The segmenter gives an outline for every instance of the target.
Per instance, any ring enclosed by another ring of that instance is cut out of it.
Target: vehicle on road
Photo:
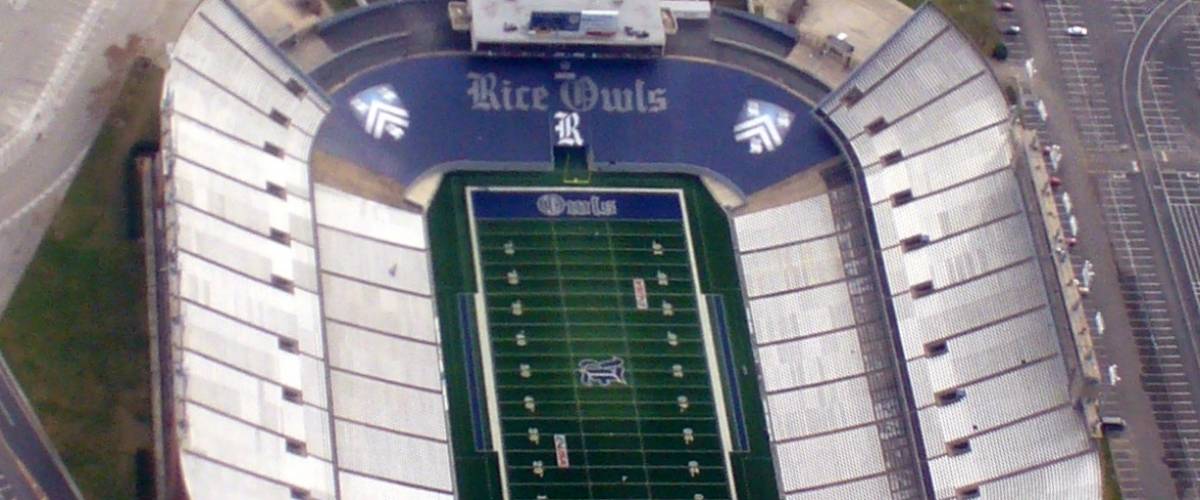
[[[1021,26],[1011,25],[1002,29],[1001,32],[1006,35],[1018,35],[1021,31]]]
[[[1011,12],[1015,10],[1014,4],[1010,2],[999,2],[995,5],[998,11],[1007,12]]]
[[[1068,35],[1080,37],[1088,35],[1088,29],[1082,26],[1074,25],[1066,28],[1066,32]]]

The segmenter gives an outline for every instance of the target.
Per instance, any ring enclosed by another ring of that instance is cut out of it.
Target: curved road
[[[1144,95],[1143,85],[1146,63],[1149,58],[1154,44],[1165,27],[1186,7],[1195,0],[1166,0],[1156,5],[1138,28],[1129,44],[1122,69],[1121,80],[1121,92],[1125,121],[1133,137],[1133,147],[1140,152],[1148,152],[1152,149],[1147,138],[1145,118],[1142,107]]]

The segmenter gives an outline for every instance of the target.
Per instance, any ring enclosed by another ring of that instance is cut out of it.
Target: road
[[[58,499],[82,498],[52,450],[34,415],[16,385],[7,365],[0,360],[0,434],[4,442],[0,450],[0,473],[8,479],[12,488],[12,496],[5,496],[3,492],[4,479],[0,479],[0,500],[33,499],[37,498]]]
[[[1041,100],[1049,118],[1042,120],[1033,102],[1023,103],[1023,119],[1045,143],[1060,144],[1064,159],[1058,173],[1067,196],[1058,198],[1061,216],[1074,219],[1079,229],[1071,260],[1078,273],[1085,261],[1097,269],[1085,306],[1097,332],[1102,322],[1104,333],[1096,338],[1101,369],[1118,377],[1106,380],[1101,392],[1101,415],[1122,416],[1130,427],[1110,437],[1118,479],[1126,498],[1197,498],[1200,481],[1200,359],[1197,355],[1196,309],[1189,271],[1184,243],[1194,238],[1192,212],[1200,213],[1200,197],[1188,190],[1190,176],[1176,173],[1180,169],[1198,170],[1200,147],[1191,117],[1199,110],[1200,42],[1196,0],[1135,1],[1123,0],[1023,0],[1013,14],[1001,14],[1001,25],[1018,24],[1024,28],[1011,50],[1017,57],[1004,73],[1020,75],[1026,58],[1032,57],[1036,73],[1024,84]],[[1078,25],[1090,28],[1087,37],[1069,37],[1065,27]],[[1162,188],[1169,179],[1172,190]]]
[[[0,493],[0,500],[20,500],[34,498],[41,498],[41,492],[26,473],[21,462],[17,458],[16,454],[4,443],[0,441],[0,472]]]

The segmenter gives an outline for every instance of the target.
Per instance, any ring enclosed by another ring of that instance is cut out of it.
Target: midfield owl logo
[[[589,387],[598,385],[606,387],[614,383],[626,384],[624,362],[621,358],[614,356],[609,359],[601,361],[590,359],[584,359],[579,362],[578,366],[578,370],[580,377],[580,383]]]

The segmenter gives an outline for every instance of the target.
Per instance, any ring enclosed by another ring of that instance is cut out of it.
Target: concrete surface
[[[798,32],[822,43],[826,36],[845,32],[848,42],[855,46],[854,59],[859,62],[870,56],[914,12],[897,0],[809,0],[809,5],[794,25]],[[786,23],[788,11],[793,0],[765,0],[765,17]]]
[[[307,30],[321,20],[321,16],[314,15],[299,8],[293,0],[233,0],[232,3],[244,13],[269,39],[278,43],[295,33]],[[326,10],[323,14],[328,16],[331,12]]]

